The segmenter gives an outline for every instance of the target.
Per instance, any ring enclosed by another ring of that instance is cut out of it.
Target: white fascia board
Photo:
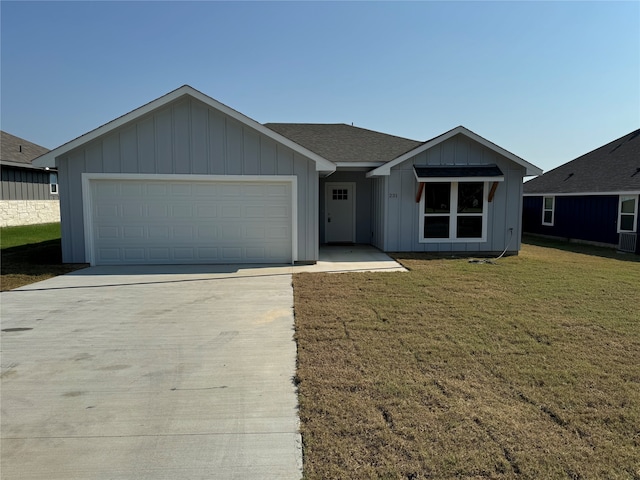
[[[382,166],[386,162],[336,162],[335,165],[339,168],[351,168],[355,167],[370,168],[376,168]]]
[[[507,158],[517,164],[526,168],[526,176],[541,175],[543,171],[534,165],[478,135],[462,126],[459,126],[433,139],[426,142],[412,150],[368,173],[366,177],[385,176],[390,175],[391,168],[443,142],[458,134],[462,134],[486,147]]]
[[[55,166],[55,158],[114,130],[186,95],[190,96],[252,128],[314,161],[316,165],[316,171],[331,172],[335,171],[335,164],[312,152],[250,118],[189,86],[185,85],[177,89],[85,134],[43,155],[32,162],[37,166]]]
[[[43,170],[43,167],[35,166],[33,164],[18,162],[16,162],[8,160],[1,160],[0,162],[0,166],[4,166],[20,168],[28,169],[33,170]]]
[[[636,191],[624,191],[602,192],[588,192],[566,193],[523,193],[523,197],[545,196],[543,197],[573,196],[604,196],[627,195],[640,195],[640,190]]]

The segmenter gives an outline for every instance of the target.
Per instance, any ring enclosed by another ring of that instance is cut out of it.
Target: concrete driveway
[[[301,441],[298,429],[297,402],[294,380],[296,348],[293,338],[293,301],[290,270],[260,269],[236,271],[233,267],[139,267],[104,268],[94,267],[1,294],[2,366],[1,405],[1,475],[3,479],[197,479],[201,478],[242,479],[299,479],[302,471]]]

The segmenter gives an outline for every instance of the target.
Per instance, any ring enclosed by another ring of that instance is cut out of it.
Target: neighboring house
[[[48,149],[2,131],[0,131],[0,171],[1,175],[0,190],[0,227],[56,222],[60,221],[59,201],[57,187],[57,172],[53,169],[33,166],[31,162],[37,157],[48,152]]]
[[[517,253],[520,247],[523,176],[541,174],[541,170],[461,126],[424,143],[344,125],[261,124],[186,85],[41,156],[35,163],[42,166],[57,166],[60,173],[63,261],[96,264],[245,263],[316,262],[320,243],[367,243],[386,251],[420,251],[474,254]]]
[[[554,169],[524,184],[524,199],[523,222],[525,232],[608,246],[613,246],[625,251],[640,253],[640,244],[637,240],[640,185],[640,130],[637,130]]]

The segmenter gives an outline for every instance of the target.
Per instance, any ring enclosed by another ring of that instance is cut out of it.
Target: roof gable
[[[390,174],[391,168],[439,144],[440,144],[453,137],[460,134],[469,138],[512,161],[517,164],[526,168],[526,175],[538,175],[542,173],[541,169],[478,135],[462,126],[459,126],[455,128],[421,144],[413,149],[395,158],[381,166],[373,170],[367,174],[368,177],[381,176],[386,176]]]
[[[18,166],[30,167],[34,159],[50,151],[46,148],[26,140],[3,131],[0,131],[0,161],[4,164],[10,164]]]
[[[97,128],[45,154],[34,161],[34,165],[51,167],[55,165],[55,158],[85,144],[122,126],[138,119],[184,96],[189,96],[198,100],[210,107],[252,128],[315,162],[317,171],[331,172],[335,170],[335,165],[328,160],[248,117],[189,86],[185,85]]]
[[[310,124],[288,123],[268,123],[264,125],[340,166],[355,166],[359,165],[378,166],[420,145],[422,142],[349,125],[345,124]]]
[[[594,194],[626,192],[640,192],[640,129],[632,132],[590,152],[585,154],[525,183],[523,188],[524,194]]]

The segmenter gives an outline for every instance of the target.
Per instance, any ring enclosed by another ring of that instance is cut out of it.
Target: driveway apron
[[[301,444],[294,382],[296,347],[293,337],[293,296],[290,273],[260,273],[237,275],[232,268],[212,271],[199,267],[101,269],[95,267],[1,294],[1,368],[1,479],[299,479],[302,474]]]

